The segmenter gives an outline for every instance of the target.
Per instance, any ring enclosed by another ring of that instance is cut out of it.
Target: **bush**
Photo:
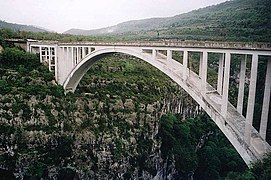
[[[27,53],[16,48],[5,48],[2,53],[0,59],[0,64],[12,66],[17,65],[23,65],[28,69],[32,69],[38,67],[40,64],[39,60],[37,56],[33,54]]]

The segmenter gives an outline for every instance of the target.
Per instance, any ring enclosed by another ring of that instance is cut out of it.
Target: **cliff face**
[[[115,55],[106,58],[92,67],[80,84],[76,93],[64,95],[62,88],[56,85],[50,74],[42,67],[25,72],[24,67],[13,69],[1,68],[0,90],[0,133],[0,165],[2,169],[8,170],[20,178],[27,177],[55,177],[62,178],[68,176],[83,179],[110,179],[114,178],[127,179],[173,178],[175,170],[173,163],[168,164],[162,159],[160,150],[161,142],[157,135],[159,127],[159,120],[162,114],[166,112],[180,113],[184,117],[197,115],[200,111],[195,102],[181,89],[157,70],[151,68],[144,63],[126,56]]]

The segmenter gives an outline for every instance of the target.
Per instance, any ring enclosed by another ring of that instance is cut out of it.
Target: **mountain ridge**
[[[16,31],[20,31],[35,32],[48,32],[50,31],[42,27],[37,27],[32,25],[28,25],[13,23],[8,22],[1,20],[0,21],[0,29],[3,28],[10,29]]]
[[[271,39],[271,33],[267,33],[271,31],[271,14],[269,13],[271,10],[271,0],[231,0],[219,4],[206,7],[170,17],[160,18],[151,18],[139,20],[134,20],[128,21],[112,26],[99,29],[89,30],[71,29],[63,33],[65,34],[82,35],[125,35],[125,36],[129,35],[136,36],[149,37],[150,35],[165,38],[177,38],[190,39],[200,37],[199,40],[211,39],[210,37],[220,40],[230,37],[230,40],[235,40],[264,41]]]

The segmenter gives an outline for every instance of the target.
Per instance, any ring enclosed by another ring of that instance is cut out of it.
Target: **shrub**
[[[5,48],[2,53],[0,59],[0,64],[8,65],[12,66],[17,65],[23,65],[26,67],[24,68],[31,69],[38,67],[40,64],[39,60],[37,56],[37,55],[32,54],[28,53],[25,52],[16,48]]]

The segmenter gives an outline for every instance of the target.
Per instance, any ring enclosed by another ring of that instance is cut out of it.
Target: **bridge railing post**
[[[250,81],[249,90],[248,103],[246,117],[245,134],[245,142],[250,145],[251,133],[253,118],[255,101],[256,87],[257,77],[258,59],[258,54],[254,54],[253,53],[252,58],[251,74]]]
[[[225,117],[227,116],[228,104],[228,96],[229,84],[230,68],[231,54],[227,52],[225,56],[225,65],[224,70],[223,87],[222,101],[221,106],[221,114],[224,118]]]
[[[268,58],[266,74],[265,85],[264,95],[263,102],[261,118],[260,130],[260,134],[263,139],[266,139],[266,134],[268,123],[268,118],[270,102],[271,84],[271,57]]]

